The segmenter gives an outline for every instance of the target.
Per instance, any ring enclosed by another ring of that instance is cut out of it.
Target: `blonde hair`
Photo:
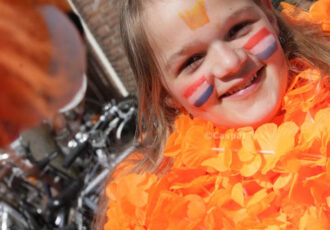
[[[164,142],[169,132],[175,116],[176,111],[165,103],[167,94],[160,80],[161,73],[153,51],[148,40],[144,27],[144,23],[141,14],[143,10],[142,1],[136,0],[121,1],[121,11],[120,24],[122,40],[128,59],[137,83],[139,102],[139,129],[142,146],[141,152],[146,153],[146,157],[142,164],[144,169],[150,170],[154,170],[161,160],[161,154],[157,154],[164,148]]]

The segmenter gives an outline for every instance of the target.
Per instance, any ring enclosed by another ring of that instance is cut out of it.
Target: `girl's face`
[[[192,115],[222,126],[235,127],[249,125],[253,126],[271,119],[278,110],[287,85],[287,75],[288,69],[283,51],[277,38],[278,29],[274,15],[268,15],[252,0],[170,0],[168,1],[152,1],[146,6],[144,14],[147,33],[150,39],[151,45],[160,65],[162,76],[162,83],[168,91],[174,103],[179,103]],[[265,4],[270,8],[270,3],[264,0]]]

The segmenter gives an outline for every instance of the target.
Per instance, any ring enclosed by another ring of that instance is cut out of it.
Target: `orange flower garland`
[[[176,131],[170,136],[164,155],[173,159],[173,165],[169,172],[159,178],[151,173],[137,174],[130,174],[114,181],[107,187],[107,194],[110,199],[107,215],[109,220],[105,226],[105,230],[128,229],[148,229],[152,230],[173,229],[313,229],[330,229],[330,161],[328,157],[330,150],[330,110],[329,85],[321,84],[319,71],[308,69],[297,75],[284,99],[283,108],[290,109],[290,114],[285,113],[278,116],[275,120],[282,120],[281,124],[267,123],[254,130],[249,127],[223,130],[197,118],[191,119],[185,115],[180,115],[175,122]],[[303,97],[310,94],[309,98]]]
[[[179,229],[190,230],[205,229],[209,230],[224,229],[265,229],[269,230],[284,229],[314,230],[330,229],[330,160],[328,155],[330,151],[330,91],[329,76],[320,78],[321,73],[300,59],[295,59],[290,62],[300,74],[292,73],[293,79],[284,98],[282,109],[272,123],[263,124],[255,130],[251,127],[235,129],[224,129],[197,118],[192,119],[186,115],[179,115],[175,122],[175,130],[170,136],[163,155],[173,160],[172,166],[166,174],[159,176],[149,173],[127,175],[116,179],[108,185],[106,190],[109,201],[107,213],[108,220],[104,227],[105,230],[146,230],[175,230]]]

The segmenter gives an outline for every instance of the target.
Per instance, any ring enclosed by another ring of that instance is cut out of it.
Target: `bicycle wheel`
[[[0,228],[3,230],[32,230],[31,226],[29,226],[28,221],[27,221],[25,216],[17,209],[13,206],[7,202],[3,200],[0,200]]]

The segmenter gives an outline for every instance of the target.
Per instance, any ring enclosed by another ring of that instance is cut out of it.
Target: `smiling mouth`
[[[261,68],[251,76],[250,77],[248,80],[241,84],[235,87],[230,89],[225,93],[220,96],[219,99],[223,99],[223,98],[231,96],[235,94],[248,88],[252,85],[260,81],[261,78],[263,74],[262,74],[265,67],[263,67]]]

